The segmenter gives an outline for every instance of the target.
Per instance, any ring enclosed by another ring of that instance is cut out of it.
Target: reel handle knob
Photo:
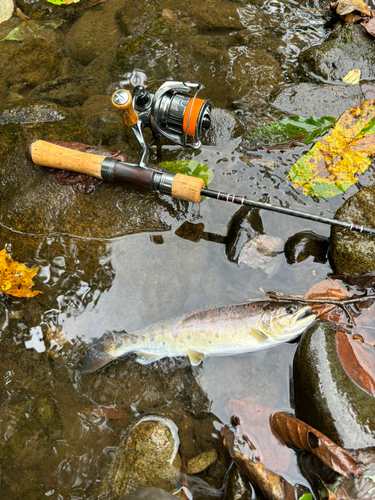
[[[113,93],[111,99],[112,105],[122,113],[123,118],[126,125],[131,126],[135,125],[138,120],[138,116],[133,107],[132,102],[132,95],[128,90],[124,89],[119,89]]]

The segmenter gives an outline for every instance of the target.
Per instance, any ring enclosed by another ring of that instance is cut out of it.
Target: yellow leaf
[[[375,154],[375,100],[371,99],[345,111],[339,119],[335,127],[318,142],[313,147],[310,151],[294,164],[289,173],[289,177],[296,185],[302,187],[304,194],[314,196],[326,198],[338,195],[343,192],[356,182],[356,175],[364,172],[371,162],[370,156]]]
[[[361,70],[359,69],[353,69],[341,80],[345,83],[352,84],[354,85],[359,83],[361,75]]]
[[[336,10],[337,14],[344,16],[352,12],[357,11],[367,16],[371,16],[371,13],[369,9],[367,4],[362,0],[339,0]]]
[[[11,256],[7,252],[4,248],[0,253],[0,290],[6,294],[18,297],[31,297],[44,292],[38,291],[32,291],[31,289],[34,285],[32,279],[39,272],[39,267],[31,269],[21,263],[12,260]]]

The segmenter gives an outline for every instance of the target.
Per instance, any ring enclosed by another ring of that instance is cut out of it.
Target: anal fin
[[[190,362],[191,365],[194,366],[198,366],[201,362],[203,360],[204,354],[200,352],[190,349],[188,349],[188,355]]]
[[[157,353],[151,353],[139,351],[135,353],[137,357],[136,360],[139,364],[146,365],[151,364],[149,363],[155,362],[163,358],[164,356],[163,354]]]

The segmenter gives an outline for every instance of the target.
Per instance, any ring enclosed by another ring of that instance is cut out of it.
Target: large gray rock
[[[375,270],[375,240],[373,236],[333,226],[331,227],[331,245],[330,254],[332,266],[337,273],[358,274]],[[365,188],[350,197],[340,208],[335,214],[335,218],[344,221],[375,228],[375,186],[373,185]]]
[[[288,113],[307,117],[314,116],[318,117],[327,116],[333,116],[337,118],[345,111],[363,101],[364,97],[358,85],[349,85],[345,86],[309,83],[305,82],[290,86],[282,91],[273,102],[273,106]]]
[[[375,78],[375,62],[374,39],[367,33],[363,27],[358,24],[340,27],[331,33],[329,37],[320,45],[312,47],[301,53],[300,58],[301,62],[309,72],[328,81],[336,82],[341,80],[350,71],[354,69],[361,69],[361,79],[371,79]]]
[[[321,432],[342,447],[354,449],[364,448],[375,445],[375,398],[356,385],[346,372],[338,355],[336,345],[335,327],[333,323],[326,321],[317,321],[302,336],[294,361],[293,371],[294,397],[296,416]]]

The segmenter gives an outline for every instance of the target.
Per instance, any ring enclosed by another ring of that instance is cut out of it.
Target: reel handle
[[[201,191],[204,187],[203,179],[165,172],[150,170],[116,160],[110,157],[86,153],[74,150],[41,140],[37,140],[31,144],[28,153],[28,157],[34,164],[46,167],[62,169],[91,175],[100,179],[123,184],[131,184],[138,187],[167,194],[180,199],[197,203],[201,201]]]
[[[124,89],[119,89],[112,94],[111,101],[113,106],[120,111],[123,117],[125,124],[129,126],[132,126],[136,124],[138,120],[138,116],[133,107],[132,102],[132,95],[128,90]]]

